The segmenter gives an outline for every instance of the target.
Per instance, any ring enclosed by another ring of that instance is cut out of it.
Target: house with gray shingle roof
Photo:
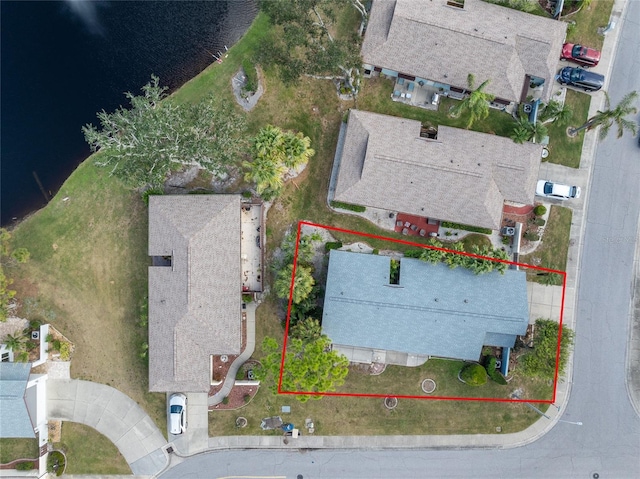
[[[516,336],[526,334],[529,319],[525,271],[508,269],[502,274],[496,271],[479,276],[462,267],[451,269],[443,263],[433,264],[410,258],[401,258],[398,284],[390,284],[390,257],[333,250],[330,254],[322,323],[322,330],[332,341],[333,347],[354,362],[395,364],[413,366],[421,364],[431,356],[476,361],[480,358],[483,345],[513,348]]]
[[[499,230],[504,204],[524,205],[533,204],[535,189],[543,146],[532,143],[516,144],[509,138],[439,125],[436,139],[423,137],[421,123],[417,121],[351,109],[341,156],[339,160],[334,199],[341,202],[355,204],[441,220]]]
[[[412,0],[374,0],[361,51],[366,75],[384,74],[393,77],[399,77],[437,88],[445,94],[451,92],[464,92],[467,87],[467,75],[473,73],[478,83],[490,80],[485,92],[495,95],[497,103],[505,104],[523,102],[529,93],[547,103],[551,95],[551,89],[566,32],[566,23],[488,3],[481,0],[465,0],[463,5],[454,6],[447,0],[416,1]]]
[[[150,196],[149,201],[149,254],[153,259],[149,274],[149,390],[157,392],[209,392],[212,375],[211,371],[212,355],[239,355],[242,346],[241,227],[241,200],[239,195],[186,195],[182,196]]]

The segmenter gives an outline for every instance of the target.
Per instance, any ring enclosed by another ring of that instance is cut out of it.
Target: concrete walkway
[[[233,362],[230,366],[223,385],[222,389],[208,399],[208,406],[214,406],[222,402],[224,398],[228,396],[235,383],[236,375],[242,365],[252,356],[255,349],[255,319],[256,303],[253,302],[246,305],[246,346],[244,350]]]
[[[56,379],[47,381],[48,407],[48,418],[79,423],[92,427],[105,436],[115,445],[128,463],[135,475],[154,475],[166,466],[168,457],[164,451],[167,442],[153,421],[137,403],[116,389],[105,385],[87,381],[67,379]]]

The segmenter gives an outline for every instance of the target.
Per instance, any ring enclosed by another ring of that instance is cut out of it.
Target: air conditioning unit
[[[38,330],[36,330],[31,332],[31,339],[34,340],[38,340],[40,336],[40,331]]]

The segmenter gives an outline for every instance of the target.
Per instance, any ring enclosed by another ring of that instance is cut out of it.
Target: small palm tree
[[[488,84],[490,80],[486,80],[475,89],[475,79],[474,75],[470,73],[467,78],[468,88],[472,90],[468,96],[457,105],[451,109],[451,113],[455,116],[459,116],[464,112],[469,112],[469,117],[466,128],[470,128],[475,121],[485,119],[489,114],[489,102],[493,100],[494,96],[483,91]]]
[[[284,163],[287,168],[296,168],[308,162],[315,152],[310,146],[311,141],[309,137],[306,137],[300,132],[296,134],[289,133],[284,136]]]
[[[555,100],[551,100],[545,108],[542,113],[540,117],[541,122],[544,124],[552,122],[556,122],[560,124],[565,124],[571,119],[573,115],[572,111],[566,103],[562,104]]]
[[[24,344],[26,339],[23,333],[17,332],[13,334],[8,334],[4,342],[6,348],[10,350],[15,352],[21,349]]]
[[[527,141],[533,140],[533,142],[539,142],[548,135],[548,130],[544,124],[538,121],[534,124],[529,121],[526,117],[520,117],[517,122],[517,124],[512,133],[511,138],[517,143],[521,144]]]
[[[287,170],[285,166],[268,157],[257,157],[253,162],[244,161],[243,166],[248,170],[245,175],[245,181],[256,182],[256,189],[258,194],[263,195],[266,191],[270,194],[277,194],[282,187],[284,182],[283,177]]]
[[[611,127],[615,123],[618,128],[617,138],[621,138],[624,133],[624,129],[628,130],[635,136],[638,127],[637,123],[626,118],[629,115],[637,113],[637,109],[633,104],[638,96],[638,92],[632,91],[626,95],[614,109],[610,109],[610,100],[609,96],[605,91],[605,110],[596,112],[598,113],[587,120],[584,124],[577,128],[569,128],[568,133],[572,136],[585,129],[590,130],[599,126],[601,127],[599,136],[601,140],[607,136]]]

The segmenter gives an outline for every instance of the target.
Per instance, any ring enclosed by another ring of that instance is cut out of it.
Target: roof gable
[[[34,429],[29,414],[25,400],[26,390],[31,368],[31,363],[14,363],[4,362],[0,364],[0,437],[5,438],[20,438],[35,437]]]

